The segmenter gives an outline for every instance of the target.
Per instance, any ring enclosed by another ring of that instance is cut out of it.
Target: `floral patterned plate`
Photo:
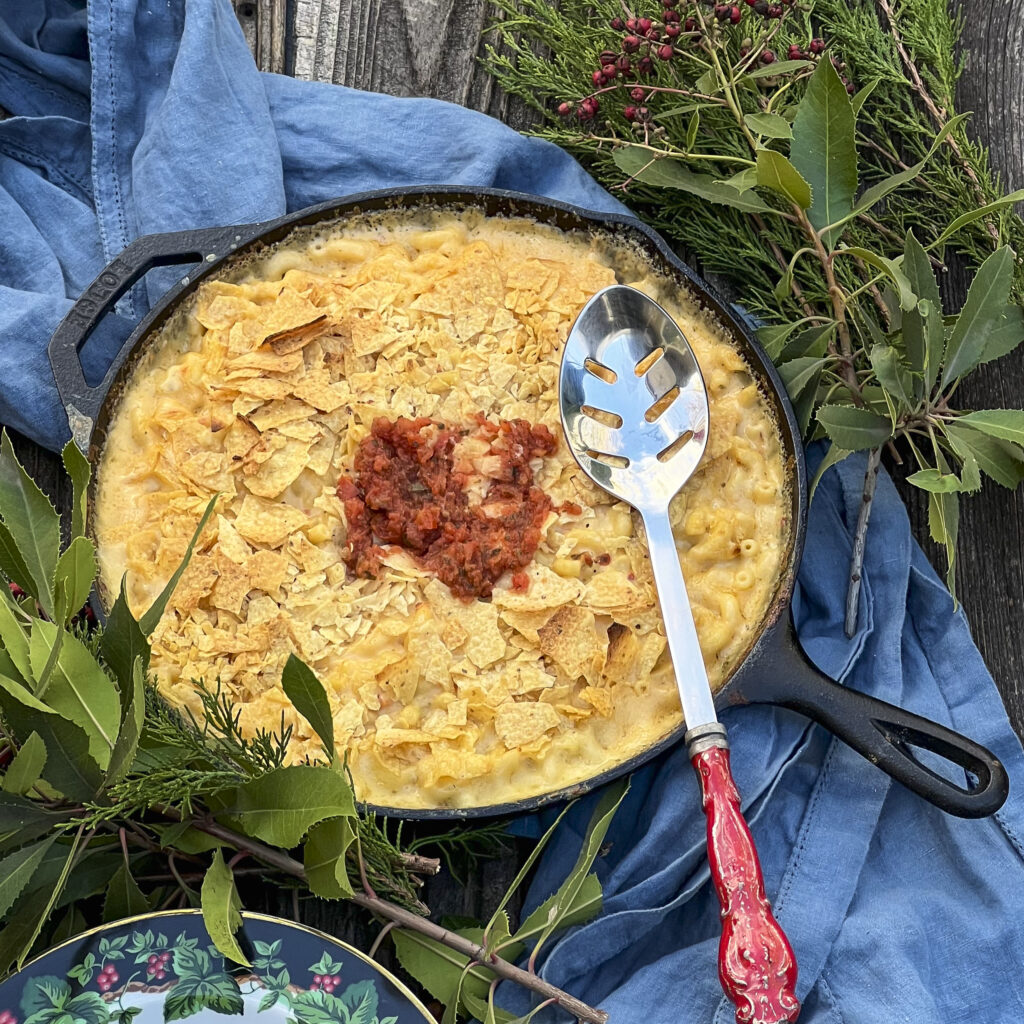
[[[106,925],[76,937],[42,955],[0,985],[0,1024],[155,1024],[187,1019],[190,1024],[230,1024],[224,1017],[259,1018],[259,1024],[420,1024],[434,1020],[407,988],[359,951],[319,931],[284,920],[245,912],[238,942],[252,964],[250,969],[226,962],[213,946],[200,912],[187,910],[144,915]]]

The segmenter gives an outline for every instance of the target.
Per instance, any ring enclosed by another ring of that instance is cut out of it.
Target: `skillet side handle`
[[[814,666],[801,649],[791,626],[786,627],[773,667],[774,687],[754,699],[790,708],[818,722],[896,780],[943,811],[964,818],[978,818],[994,814],[1005,802],[1010,789],[1006,769],[992,751],[948,728],[873,697],[841,686]],[[971,773],[977,781],[973,787],[960,786],[930,769],[915,756],[911,746],[927,750]]]
[[[113,378],[136,339],[134,331],[125,341],[100,385],[91,388],[85,379],[78,352],[99,323],[121,297],[146,273],[155,267],[196,263],[217,258],[253,235],[263,225],[243,225],[225,228],[221,227],[140,236],[127,246],[88,286],[56,329],[48,344],[47,352],[60,397],[66,411],[73,438],[80,449],[87,452],[95,420]]]

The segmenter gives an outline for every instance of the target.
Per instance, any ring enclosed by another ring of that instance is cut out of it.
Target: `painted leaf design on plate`
[[[45,976],[29,981],[22,996],[21,1007],[26,1016],[24,1024],[99,1024],[108,1024],[110,1014],[106,1003],[98,992],[84,992],[72,998],[70,985],[65,981],[54,976]]]
[[[173,957],[174,969],[180,980],[166,996],[164,1006],[164,1019],[169,1021],[186,1018],[205,1008],[224,1014],[241,1014],[245,1011],[242,997],[233,978],[223,970],[223,959],[195,946],[183,944],[175,948]]]
[[[367,979],[349,985],[338,998],[346,1010],[348,1017],[348,1024],[372,1024],[376,1020],[379,997],[373,980]]]
[[[294,995],[292,1001],[292,1011],[296,1020],[302,1024],[349,1024],[349,1015],[346,1007],[339,998],[321,989],[299,992]]]

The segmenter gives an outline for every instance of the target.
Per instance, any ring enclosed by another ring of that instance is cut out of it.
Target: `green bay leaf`
[[[74,442],[69,440],[62,451],[63,464],[72,482],[73,492],[71,534],[72,541],[78,537],[84,536],[87,511],[87,494],[91,473],[91,468],[87,458]]]
[[[326,692],[323,685],[312,670],[294,654],[290,654],[282,672],[282,686],[288,698],[317,734],[328,757],[333,760],[335,756],[334,729],[334,722]]]
[[[1024,189],[1020,189],[988,204],[970,211],[958,217],[950,223],[935,241],[930,244],[928,248],[934,248],[939,246],[962,229],[970,224],[999,212],[1019,202],[1024,202]]]
[[[646,184],[669,188],[677,188],[710,202],[722,204],[747,212],[772,213],[772,209],[752,191],[741,192],[721,182],[713,176],[690,171],[681,161],[670,158],[659,157],[640,147],[627,145],[614,151],[613,158],[617,166],[629,176]]]
[[[102,919],[105,923],[119,920],[148,912],[150,908],[145,896],[126,865],[123,862],[108,883],[103,909]]]
[[[990,436],[1019,444],[1024,444],[1024,410],[1010,409],[998,409],[996,410],[982,410],[962,415],[956,421],[959,425],[964,425]]]
[[[479,999],[485,1000],[495,974],[478,964],[467,971],[468,957],[422,934],[398,928],[391,932],[398,960],[402,967],[435,998],[445,1005],[451,1003],[460,984]],[[483,929],[460,929],[457,933],[479,944],[483,941]]]
[[[8,767],[3,779],[3,790],[7,793],[24,795],[38,782],[45,766],[47,755],[45,743],[37,733],[33,732],[25,739],[20,749]]]
[[[22,586],[37,599],[45,612],[52,617],[54,613],[52,582],[59,554],[60,536],[59,517],[54,507],[17,460],[10,438],[5,429],[0,436],[0,516],[29,573],[29,579]]]
[[[817,413],[817,418],[829,438],[842,449],[852,452],[874,448],[882,444],[892,436],[892,425],[889,419],[866,409],[849,406],[827,405],[820,408]]]
[[[790,161],[810,187],[814,200],[807,214],[813,226],[820,230],[844,217],[851,209],[858,182],[855,136],[855,116],[846,88],[829,59],[822,59],[810,79],[794,120]]]
[[[1002,486],[1014,490],[1024,479],[1024,450],[1012,442],[996,437],[992,437],[965,424],[960,419],[944,423],[944,431],[953,449],[962,459],[968,454],[972,455],[983,472]]]
[[[758,184],[771,189],[806,210],[812,204],[812,194],[810,186],[793,165],[783,154],[771,149],[762,149],[757,151],[757,168]]]
[[[94,544],[90,539],[80,536],[74,539],[58,560],[55,572],[55,592],[63,587],[66,594],[66,620],[69,621],[84,605],[88,599],[97,570]]]
[[[57,838],[53,833],[46,838],[17,850],[0,860],[0,917],[6,915],[24,889],[28,886],[46,854]]]
[[[62,633],[59,655],[45,685],[36,694],[63,717],[80,725],[89,738],[89,749],[94,760],[102,769],[108,765],[120,726],[121,705],[117,687],[99,665],[87,647],[76,637],[50,622],[36,620],[33,624],[30,642],[30,655],[33,671],[38,673],[48,661],[50,654],[58,640],[58,633]]]
[[[781,139],[792,139],[792,127],[786,119],[778,114],[768,113],[745,114],[744,122],[751,131],[766,138]]]
[[[148,637],[152,633],[162,616],[168,602],[188,565],[197,542],[212,514],[216,505],[218,495],[215,495],[208,503],[204,512],[197,525],[180,564],[152,605],[138,621],[144,635]]]
[[[150,651],[147,636],[131,612],[126,593],[126,579],[122,577],[119,595],[111,609],[100,643],[100,653],[104,662],[118,680],[123,707],[127,704],[131,693],[134,668],[137,659],[141,659],[144,674],[149,665]]]
[[[1009,246],[1003,246],[983,262],[969,288],[966,300],[946,344],[940,388],[944,389],[953,381],[978,365],[983,359],[990,335],[1001,326],[1005,317],[1013,280],[1014,256]]]
[[[757,67],[746,73],[744,77],[750,79],[757,79],[782,75],[814,67],[814,62],[806,59],[796,59],[792,60],[777,61],[771,64]]]

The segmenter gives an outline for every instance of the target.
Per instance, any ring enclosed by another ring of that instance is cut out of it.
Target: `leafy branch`
[[[760,339],[781,372],[806,439],[830,441],[822,471],[860,450],[869,455],[849,581],[847,628],[852,633],[878,459],[883,451],[913,467],[907,482],[928,493],[930,534],[946,547],[949,589],[954,590],[959,495],[979,490],[983,474],[1012,489],[1024,478],[1024,413],[1016,409],[967,412],[954,404],[961,380],[980,366],[1012,351],[1024,338],[1024,270],[1015,255],[1024,243],[1024,223],[1012,211],[1024,190],[1006,195],[988,169],[987,154],[966,135],[967,116],[955,113],[954,88],[961,69],[953,56],[960,26],[940,0],[804,0],[783,4],[646,3],[625,10],[614,0],[566,0],[556,12],[541,0],[499,0],[503,15],[484,63],[506,90],[528,101],[546,120],[538,133],[573,151],[641,216],[730,283],[745,307],[761,321]],[[936,273],[953,250],[977,271],[960,314],[944,311]]]
[[[510,961],[525,947],[519,935],[490,930],[484,940],[430,922],[419,894],[423,875],[436,874],[441,862],[418,851],[433,844],[448,861],[460,850],[468,867],[502,847],[503,828],[461,828],[401,845],[401,829],[390,839],[386,821],[357,810],[347,765],[335,746],[334,723],[326,691],[312,671],[293,655],[282,671],[282,689],[320,740],[327,763],[288,764],[289,728],[243,735],[239,713],[218,686],[196,681],[197,713],[171,708],[149,680],[149,640],[218,500],[214,497],[200,520],[180,566],[153,606],[137,620],[128,606],[124,583],[104,626],[87,629],[76,613],[97,575],[93,544],[83,533],[89,466],[72,444],[63,453],[74,488],[69,545],[61,552],[59,515],[16,460],[6,434],[0,436],[0,571],[16,582],[0,581],[0,920],[0,973],[25,960],[40,944],[76,934],[90,925],[79,909],[102,897],[102,919],[109,920],[170,906],[199,905],[217,950],[237,963],[248,964],[236,938],[242,904],[235,880],[249,871],[238,864],[255,860],[261,873],[293,879],[319,898],[351,901],[391,925],[396,946],[412,941],[430,945],[411,970],[430,986],[430,959],[438,950],[487,974],[522,984],[583,1020],[603,1024],[607,1016],[539,978],[532,965],[522,970]],[[564,885],[564,905],[552,905],[539,933],[531,916],[520,931],[538,946],[555,930],[597,912],[601,899],[595,876],[580,881],[578,869]],[[453,1004],[453,1014],[471,998],[471,985]]]

